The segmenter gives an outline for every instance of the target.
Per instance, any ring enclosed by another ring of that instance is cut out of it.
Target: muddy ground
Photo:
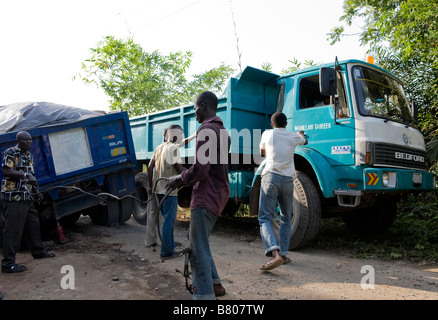
[[[352,258],[348,254],[336,250],[328,251],[309,248],[290,253],[291,263],[267,272],[259,271],[260,266],[266,262],[256,220],[249,220],[245,223],[231,223],[229,219],[220,219],[213,230],[210,242],[218,270],[228,294],[218,300],[438,300],[438,266],[434,265]],[[82,216],[74,226],[65,230],[71,241],[61,246],[54,241],[45,241],[45,246],[56,254],[56,258],[34,260],[28,252],[18,252],[16,262],[27,266],[28,270],[18,274],[0,274],[0,290],[4,295],[4,300],[191,300],[191,294],[186,290],[184,277],[176,271],[184,269],[184,257],[162,262],[159,256],[159,248],[145,248],[145,226],[140,225],[132,218],[125,224],[111,228],[94,225],[87,216]],[[187,234],[189,222],[185,219],[178,219],[174,238],[184,246],[188,247]],[[72,266],[66,270],[62,270],[63,266]],[[374,288],[370,279],[374,275]]]

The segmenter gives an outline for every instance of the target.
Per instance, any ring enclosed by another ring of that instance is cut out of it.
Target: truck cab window
[[[316,75],[300,79],[300,91],[299,105],[300,109],[303,109],[320,106],[327,102],[327,105],[330,104],[328,98],[321,95],[319,88],[319,76]]]
[[[412,112],[408,103],[401,83],[388,75],[372,69],[356,65],[353,69],[353,75],[355,87],[356,99],[360,115],[377,117],[408,124],[413,121]]]
[[[277,108],[276,112],[282,112],[283,110],[284,103],[285,89],[285,83],[280,83],[279,85],[278,83],[277,90],[278,94],[277,95],[278,97]]]
[[[350,117],[349,109],[348,109],[345,91],[344,83],[340,72],[337,72],[336,78],[337,80],[337,88],[338,93],[335,97],[335,101],[336,117],[339,118],[346,118]]]
[[[329,105],[336,105],[337,118],[342,118],[349,117],[349,114],[346,102],[345,96],[345,92],[342,80],[338,75],[338,95],[334,96],[334,101],[328,96],[324,96],[320,93],[319,84],[319,76],[317,75],[316,75],[300,79],[300,91],[299,105],[300,109],[304,109]]]

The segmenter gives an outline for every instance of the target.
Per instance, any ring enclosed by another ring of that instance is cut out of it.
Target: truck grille
[[[426,152],[420,150],[394,145],[378,143],[374,144],[373,161],[373,165],[386,166],[408,168],[412,168],[424,170],[427,170],[426,159]]]

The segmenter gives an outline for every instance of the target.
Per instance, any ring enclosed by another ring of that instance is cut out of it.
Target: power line
[[[199,0],[180,9],[156,21],[141,28],[134,32],[133,34],[135,34],[154,25],[159,23],[163,21],[180,13],[181,12],[186,10],[198,4],[205,0]]]
[[[234,31],[236,39],[236,44],[238,56],[238,67],[239,65],[240,72],[242,72],[241,61],[241,57],[242,53],[240,51],[239,42],[239,38],[237,32],[236,22],[235,21],[234,14],[232,6],[232,0],[230,0],[230,8],[231,12],[232,20],[234,27]]]

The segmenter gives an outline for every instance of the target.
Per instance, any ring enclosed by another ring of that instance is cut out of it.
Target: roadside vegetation
[[[322,221],[322,225],[317,237],[311,245],[315,248],[328,249],[333,249],[347,251],[352,257],[369,258],[377,258],[387,260],[404,260],[413,262],[434,263],[438,263],[438,217],[436,213],[438,212],[438,192],[434,194],[426,194],[418,196],[411,195],[399,203],[399,207],[398,216],[388,231],[380,235],[368,236],[362,236],[352,232],[345,226],[340,218],[326,219]]]

